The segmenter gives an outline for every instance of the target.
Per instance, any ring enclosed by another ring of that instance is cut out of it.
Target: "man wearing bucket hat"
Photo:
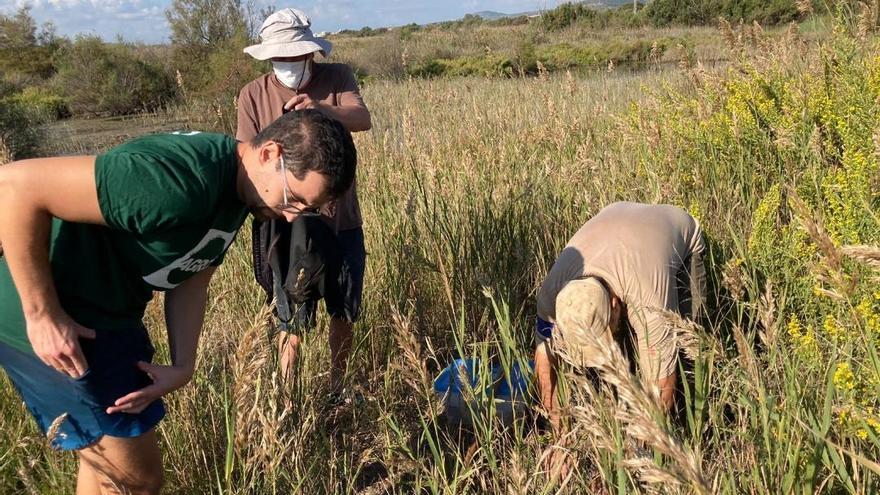
[[[325,208],[313,218],[304,218],[291,225],[280,222],[255,222],[253,232],[255,274],[270,298],[276,300],[276,313],[280,320],[279,350],[282,372],[286,376],[294,364],[300,340],[299,333],[315,325],[317,301],[324,298],[330,318],[331,381],[334,389],[339,389],[346,369],[353,333],[353,324],[359,315],[366,255],[355,184],[333,204]],[[285,8],[265,18],[260,30],[260,43],[243,49],[246,53],[259,60],[270,60],[274,69],[242,87],[238,100],[237,139],[248,140],[286,112],[315,109],[340,122],[350,132],[365,131],[371,128],[370,114],[361,96],[353,71],[345,64],[315,63],[314,55],[330,56],[331,42],[313,35],[309,17],[298,9]]]
[[[697,316],[702,312],[705,276],[702,258],[704,247],[699,223],[682,209],[672,206],[619,202],[607,206],[578,230],[554,263],[538,294],[537,301],[536,349],[535,364],[541,402],[550,413],[553,427],[559,426],[556,410],[556,359],[562,357],[578,367],[599,367],[605,362],[602,346],[617,345],[618,330],[624,320],[636,341],[641,376],[644,381],[658,386],[662,404],[668,412],[673,407],[677,357],[676,337],[657,310],[670,310],[685,316]]]

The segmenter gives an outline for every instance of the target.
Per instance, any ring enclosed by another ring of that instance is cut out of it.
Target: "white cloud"
[[[297,0],[296,5],[311,17],[313,30],[317,32],[351,28],[356,29],[366,26],[377,27],[401,25],[415,22],[419,24],[459,18],[465,14],[486,10],[513,13],[554,7],[564,0],[317,0]],[[31,5],[34,18],[40,23],[51,21],[56,27],[59,34],[70,36],[80,33],[95,33],[106,39],[113,39],[120,34],[127,40],[155,43],[168,42],[168,29],[164,14],[171,0],[0,0],[0,13],[10,13],[24,5]],[[284,7],[273,0],[257,0],[258,8],[269,4]]]
[[[47,3],[56,9],[71,8],[80,6],[83,2],[76,0],[48,0]]]
[[[81,33],[96,34],[105,39],[114,39],[121,34],[126,40],[154,43],[167,42],[167,25],[164,12],[171,0],[14,0],[16,6],[0,7],[0,13],[10,13],[25,5],[31,6],[31,14],[38,23],[52,22],[60,35],[71,36]]]

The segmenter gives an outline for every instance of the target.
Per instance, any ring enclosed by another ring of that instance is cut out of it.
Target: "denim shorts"
[[[153,429],[166,414],[162,400],[155,401],[140,413],[134,414],[124,413],[106,414],[106,409],[118,399],[131,392],[142,388],[152,383],[148,375],[135,366],[138,361],[150,362],[155,351],[144,327],[127,330],[97,330],[95,339],[79,339],[89,368],[81,378],[73,379],[48,366],[32,353],[28,353],[0,342],[0,363],[42,431],[45,435],[54,421],[67,413],[51,443],[54,448],[62,450],[77,450],[94,444],[104,435],[127,438],[139,436]]]

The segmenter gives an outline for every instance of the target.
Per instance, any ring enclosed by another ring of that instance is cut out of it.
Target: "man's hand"
[[[321,103],[314,100],[307,94],[298,94],[290,99],[284,106],[285,111],[311,109],[322,110],[323,106]]]
[[[112,414],[120,412],[131,413],[140,413],[149,405],[156,400],[169,393],[180,388],[189,382],[193,374],[193,369],[176,366],[165,366],[139,361],[137,367],[148,374],[154,384],[130,393],[116,400],[113,406],[107,408],[107,414]]]
[[[68,315],[63,314],[59,317],[45,317],[37,319],[28,318],[26,322],[27,335],[36,355],[47,365],[73,378],[79,378],[88,370],[88,364],[82,352],[78,339],[82,337],[91,339],[95,338],[95,332],[74,322]]]

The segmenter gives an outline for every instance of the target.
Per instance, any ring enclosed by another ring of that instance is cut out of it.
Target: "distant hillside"
[[[512,17],[539,15],[541,11],[534,11],[514,13],[505,13],[494,11],[480,11],[468,15],[477,16],[489,21]],[[580,3],[596,9],[613,8],[632,4],[632,0],[586,0],[578,2],[570,2],[573,3]],[[645,0],[640,0],[641,4]]]
[[[508,14],[492,11],[482,11],[471,14],[472,15],[480,17],[485,20],[494,20],[509,17],[517,15],[515,14]]]
[[[589,5],[593,5],[599,7],[617,7],[625,5],[632,5],[632,0],[603,0],[598,1],[587,1],[581,2]],[[644,0],[640,0],[639,3],[644,3]]]

